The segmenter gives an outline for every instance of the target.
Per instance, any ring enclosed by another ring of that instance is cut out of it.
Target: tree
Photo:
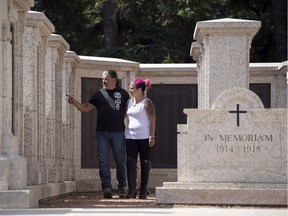
[[[64,37],[70,45],[71,49],[82,55],[103,56],[121,58],[144,63],[153,63],[172,62],[179,63],[183,62],[187,63],[193,61],[189,54],[194,29],[197,22],[207,20],[224,18],[228,17],[241,19],[260,20],[262,23],[262,27],[253,39],[251,51],[251,62],[258,62],[281,61],[287,60],[287,0],[210,0],[208,1],[198,0],[105,0],[38,0],[34,10],[43,11],[56,27],[56,31]]]
[[[108,0],[104,2],[103,7],[103,24],[104,44],[104,49],[106,50],[110,50],[118,46],[118,26],[119,20],[118,22],[119,15],[117,6],[115,0]]]
[[[273,33],[273,39],[275,46],[275,51],[274,55],[271,59],[275,61],[287,61],[287,10],[287,0],[272,0],[272,13]]]
[[[70,48],[77,53],[83,55],[89,55],[95,51],[95,48],[102,46],[103,42],[102,32],[102,21],[100,12],[95,8],[95,2],[90,0],[35,0],[35,5],[34,10],[43,12],[55,26],[55,33],[62,35],[65,40],[70,44]]]

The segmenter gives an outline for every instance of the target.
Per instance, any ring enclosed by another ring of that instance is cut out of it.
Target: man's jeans
[[[126,187],[126,156],[125,141],[125,137],[124,132],[96,132],[97,150],[98,157],[99,161],[99,167],[100,177],[102,185],[101,185],[103,190],[106,188],[112,188],[111,180],[110,161],[110,152],[112,147],[113,154],[116,165],[116,175],[118,183],[118,189]]]

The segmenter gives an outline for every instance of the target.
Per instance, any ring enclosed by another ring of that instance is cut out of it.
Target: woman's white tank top
[[[150,134],[150,122],[148,117],[144,106],[145,104],[146,98],[136,104],[134,104],[134,99],[130,99],[128,104],[128,108],[127,113],[129,121],[128,123],[128,127],[126,131],[126,139],[148,139]]]

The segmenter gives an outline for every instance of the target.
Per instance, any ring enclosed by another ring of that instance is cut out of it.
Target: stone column
[[[63,149],[64,159],[63,164],[64,176],[64,180],[75,180],[75,164],[74,151],[75,145],[73,137],[74,131],[74,121],[73,109],[74,107],[69,105],[66,96],[63,100],[62,110],[63,116]],[[66,71],[65,78],[65,85],[63,85],[63,92],[70,95],[74,95],[74,90],[75,70],[76,66],[80,63],[80,60],[76,53],[71,51],[67,51],[64,56],[65,66],[66,64]]]
[[[2,54],[1,52],[2,61],[1,63],[2,67],[1,73],[2,77],[1,82],[1,112],[2,110],[1,117],[1,121],[2,125],[1,130],[1,136],[0,167],[1,175],[0,182],[0,189],[8,189],[9,185],[10,166],[9,159],[9,155],[13,155],[15,152],[16,143],[16,139],[12,133],[12,47],[10,42],[12,39],[12,35],[10,31],[10,27],[9,22],[2,22],[2,33],[1,48]]]
[[[66,104],[69,102],[67,102],[65,94],[69,93],[68,92],[68,77],[71,72],[71,68],[69,62],[66,61],[65,56],[64,59],[62,73],[62,86],[61,91],[63,95],[62,100],[62,122],[61,120],[62,126],[62,156],[63,176],[63,180],[68,181],[66,180],[70,180],[70,172],[71,172],[68,160],[69,158],[69,151],[70,147],[68,141],[69,136],[69,132],[68,119],[67,120],[68,114],[67,109],[69,104]]]
[[[0,73],[1,79],[1,88],[0,92],[1,112],[0,116],[1,121],[0,134],[0,171],[1,175],[0,182],[0,190],[15,189],[23,189],[26,185],[26,159],[18,155],[18,141],[15,135],[15,117],[17,117],[17,113],[15,111],[15,100],[17,100],[14,87],[15,85],[13,77],[20,73],[18,70],[22,67],[18,67],[21,63],[17,60],[22,51],[15,48],[22,45],[22,38],[18,31],[22,29],[17,27],[17,23],[20,18],[22,24],[25,17],[24,13],[34,4],[30,1],[21,1],[17,0],[13,1],[6,0],[1,2],[1,11],[0,15],[1,31],[1,38],[0,42],[1,46],[1,52],[0,56],[1,64],[1,69]]]
[[[63,137],[62,116],[62,101],[65,95],[66,94],[62,91],[63,71],[63,63],[64,63],[63,59],[63,55],[62,53],[58,53],[58,61],[56,64],[55,84],[56,84],[55,94],[56,112],[55,111],[56,122],[55,120],[56,125],[55,130],[56,128],[55,145],[55,152],[56,172],[56,182],[63,182],[64,180],[63,167]]]
[[[200,76],[206,80],[203,82],[199,83],[199,91],[203,93],[199,99],[199,108],[204,109],[211,108],[217,97],[224,91],[233,87],[238,87],[249,88],[249,58],[252,39],[259,29],[261,25],[261,21],[255,21],[225,18],[227,19],[222,19],[197,22],[194,33],[194,38],[197,42],[197,46],[201,45],[201,54],[197,56],[196,60],[198,65],[201,61],[200,72],[201,70]],[[191,49],[196,46],[195,42]]]
[[[55,62],[56,57],[53,53],[53,48],[50,47],[48,42],[48,45],[46,57],[45,72],[46,70],[45,76],[46,74],[45,81],[46,79],[45,87],[46,91],[45,96],[46,97],[45,104],[46,126],[46,159],[48,174],[48,182],[50,183],[55,182],[56,176],[55,163],[54,159],[55,149]]]
[[[26,26],[32,29],[34,34],[37,41],[37,46],[36,50],[37,54],[37,74],[38,78],[36,82],[37,82],[37,88],[36,93],[38,102],[36,106],[37,118],[37,131],[38,135],[36,141],[37,155],[36,159],[38,168],[38,184],[48,183],[47,167],[46,162],[46,126],[45,105],[46,96],[45,98],[46,90],[46,77],[45,73],[46,73],[45,67],[47,50],[48,42],[48,38],[55,29],[53,25],[43,13],[33,11],[29,11],[27,15],[27,22]]]
[[[73,139],[75,144],[74,147],[75,168],[76,180],[78,180],[82,178],[81,161],[81,112],[78,111],[74,106],[70,106],[70,110],[73,114],[72,116],[74,117],[73,121]],[[73,84],[74,90],[74,94],[71,94],[79,101],[81,101],[81,72],[78,73],[78,69],[77,67],[76,71]],[[81,62],[80,66],[83,63]]]
[[[39,59],[38,52],[38,44],[39,44],[36,32],[34,31],[33,27],[26,27],[24,36],[25,40],[24,45],[24,57],[25,61],[24,65],[23,72],[25,79],[23,80],[24,84],[23,88],[24,98],[24,148],[24,155],[27,160],[27,169],[28,173],[27,180],[28,185],[38,185],[39,181],[38,170],[38,163],[37,159],[38,155],[37,143],[38,139],[38,121],[37,117],[38,111],[37,107],[38,101],[37,93],[38,87],[38,63]]]
[[[38,104],[38,126],[39,124],[38,131],[38,150],[39,178],[39,184],[43,184],[48,183],[48,176],[46,158],[46,119],[45,112],[46,110],[45,105],[46,105],[45,101],[46,87],[45,82],[46,84],[45,67],[45,63],[47,47],[47,38],[49,37],[43,36],[42,39],[42,43],[39,48],[40,59],[39,60],[39,65],[38,96],[39,99]]]
[[[54,97],[55,103],[55,125],[54,130],[56,130],[55,137],[54,155],[51,156],[54,157],[55,169],[56,173],[55,180],[57,182],[64,182],[63,169],[63,141],[62,108],[64,98],[66,99],[65,93],[62,87],[63,85],[62,80],[63,74],[64,58],[64,54],[69,48],[69,44],[64,40],[62,36],[58,35],[52,34],[49,39],[49,44],[53,51],[53,53],[56,57],[54,66],[56,67],[54,71],[55,75],[55,99]]]
[[[0,120],[1,118],[0,125],[0,147],[0,155],[3,155],[1,154],[2,150],[2,121],[3,117],[2,113],[3,111],[2,104],[4,103],[3,100],[3,77],[4,63],[3,58],[4,60],[3,52],[4,54],[4,48],[3,48],[5,40],[3,39],[4,34],[3,30],[5,30],[3,24],[4,26],[5,18],[6,18],[5,15],[7,16],[7,7],[3,7],[4,5],[0,7],[0,21],[1,25],[0,34],[0,51],[1,49],[0,58]],[[5,177],[0,179],[0,188],[2,188],[4,181],[5,181]],[[1,171],[4,171],[2,167],[1,169],[0,167]],[[3,174],[2,176],[5,176],[4,174],[6,172],[3,172]],[[2,166],[1,164],[0,166]],[[4,186],[5,188],[5,185]]]

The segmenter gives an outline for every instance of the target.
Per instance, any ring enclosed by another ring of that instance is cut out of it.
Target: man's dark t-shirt
[[[96,131],[107,131],[116,132],[123,131],[125,130],[124,119],[125,111],[126,107],[126,103],[130,97],[127,91],[119,87],[117,87],[113,90],[107,90],[107,91],[109,95],[113,100],[115,102],[116,108],[117,109],[113,110],[105,98],[102,94],[100,90],[96,91],[89,100],[89,103],[94,104],[92,105],[96,106],[97,112],[97,124]]]

